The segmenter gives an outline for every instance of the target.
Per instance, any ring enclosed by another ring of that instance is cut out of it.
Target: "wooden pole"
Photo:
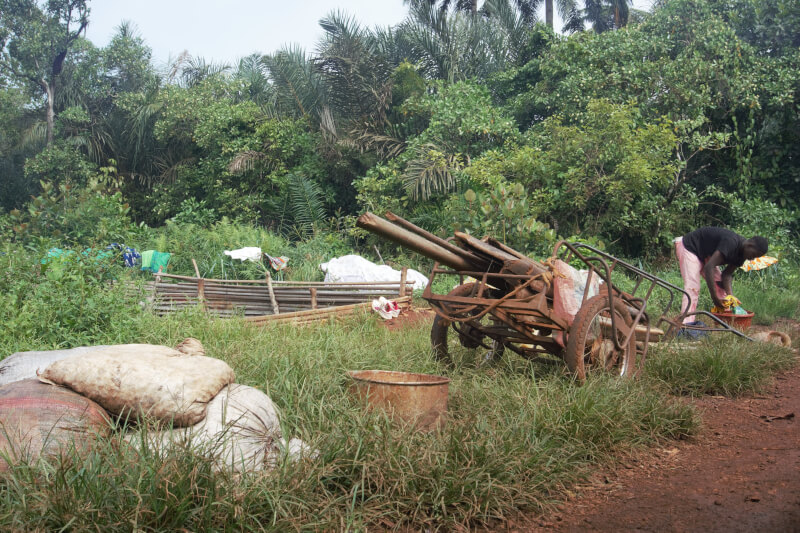
[[[311,303],[311,309],[317,309],[317,289],[313,287],[309,289],[310,293]]]
[[[199,271],[197,264],[194,258],[192,258],[192,263],[195,271],[196,277],[197,278],[199,279],[201,277]]]
[[[399,292],[399,296],[403,298],[406,294],[406,285],[408,270],[406,266],[401,269],[401,275]]]
[[[205,301],[205,291],[204,282],[205,280],[201,278],[197,264],[194,258],[191,259],[195,271],[197,282],[197,294],[198,302],[204,310],[206,308]]]
[[[271,275],[269,271],[266,271],[265,277],[266,277],[267,286],[270,298],[271,303],[273,308],[273,314],[277,315],[280,313],[277,300],[275,297],[275,294],[273,288]]]
[[[370,309],[372,303],[368,302],[362,302],[362,303],[324,308],[316,310],[305,310],[282,314],[280,317],[262,316],[246,317],[244,321],[256,324],[263,324],[272,322],[293,321],[300,319],[304,321],[319,320],[324,320],[333,316],[344,316],[354,311],[362,309]],[[408,296],[396,301],[401,308],[406,309],[410,306],[412,297]]]

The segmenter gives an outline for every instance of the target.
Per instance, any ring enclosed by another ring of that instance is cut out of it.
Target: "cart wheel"
[[[636,338],[632,334],[627,344],[620,349],[615,349],[611,328],[611,308],[607,296],[597,295],[585,302],[578,312],[570,329],[564,356],[566,364],[580,382],[585,381],[587,371],[598,369],[614,372],[622,377],[632,376],[635,368],[636,348]],[[614,299],[614,317],[621,337],[627,334],[632,324],[633,320],[622,301]]]
[[[433,351],[436,359],[444,363],[449,364],[453,363],[449,354],[448,343],[448,332],[451,328],[451,323],[438,315],[436,315],[433,324],[431,332],[431,339]],[[464,346],[468,348],[475,348],[481,345],[478,339],[468,336],[471,329],[468,325],[462,324],[462,332],[459,336],[459,342]],[[499,358],[503,353],[505,348],[502,343],[492,340],[491,349],[485,356],[485,360],[489,360]],[[457,287],[450,292],[447,296],[470,296],[476,283],[467,283]],[[445,308],[450,312],[461,318],[470,315],[476,314],[475,310],[468,312],[463,315],[459,315],[455,309],[451,309],[445,304]]]

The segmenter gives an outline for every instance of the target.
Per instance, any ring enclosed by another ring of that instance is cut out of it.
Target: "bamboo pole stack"
[[[407,280],[405,268],[400,282],[375,282],[341,283],[276,281],[269,278],[262,280],[220,280],[160,273],[147,287],[152,308],[160,315],[199,305],[209,313],[222,317],[227,317],[239,314],[258,323],[264,317],[272,317],[296,321],[305,321],[315,316],[350,311],[360,304],[368,305],[372,300],[382,296],[391,300],[409,302],[414,283]],[[300,320],[295,320],[295,313],[311,312],[300,316]]]

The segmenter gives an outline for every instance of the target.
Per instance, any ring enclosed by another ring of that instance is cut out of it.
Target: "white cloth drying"
[[[358,255],[348,255],[332,259],[326,263],[320,264],[320,269],[326,273],[324,282],[399,282],[401,278],[401,272],[386,265],[377,265]],[[407,281],[414,281],[414,289],[424,289],[428,282],[428,277],[413,269],[407,269]]]
[[[224,254],[234,259],[238,259],[242,261],[249,260],[249,261],[258,262],[262,260],[262,250],[258,247],[246,247],[230,251],[225,249]]]

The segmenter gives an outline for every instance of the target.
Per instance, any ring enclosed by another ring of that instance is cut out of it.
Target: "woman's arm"
[[[703,269],[703,275],[710,293],[714,305],[720,308],[724,308],[724,304],[719,298],[716,293],[715,286],[716,280],[715,282],[714,270],[725,261],[724,257],[719,251],[715,251],[713,255],[708,260]],[[729,268],[726,268],[722,278],[723,287],[730,295],[730,290],[729,289],[731,284],[730,279],[733,273],[729,273]],[[728,273],[727,289],[726,286],[726,280],[725,273]]]

